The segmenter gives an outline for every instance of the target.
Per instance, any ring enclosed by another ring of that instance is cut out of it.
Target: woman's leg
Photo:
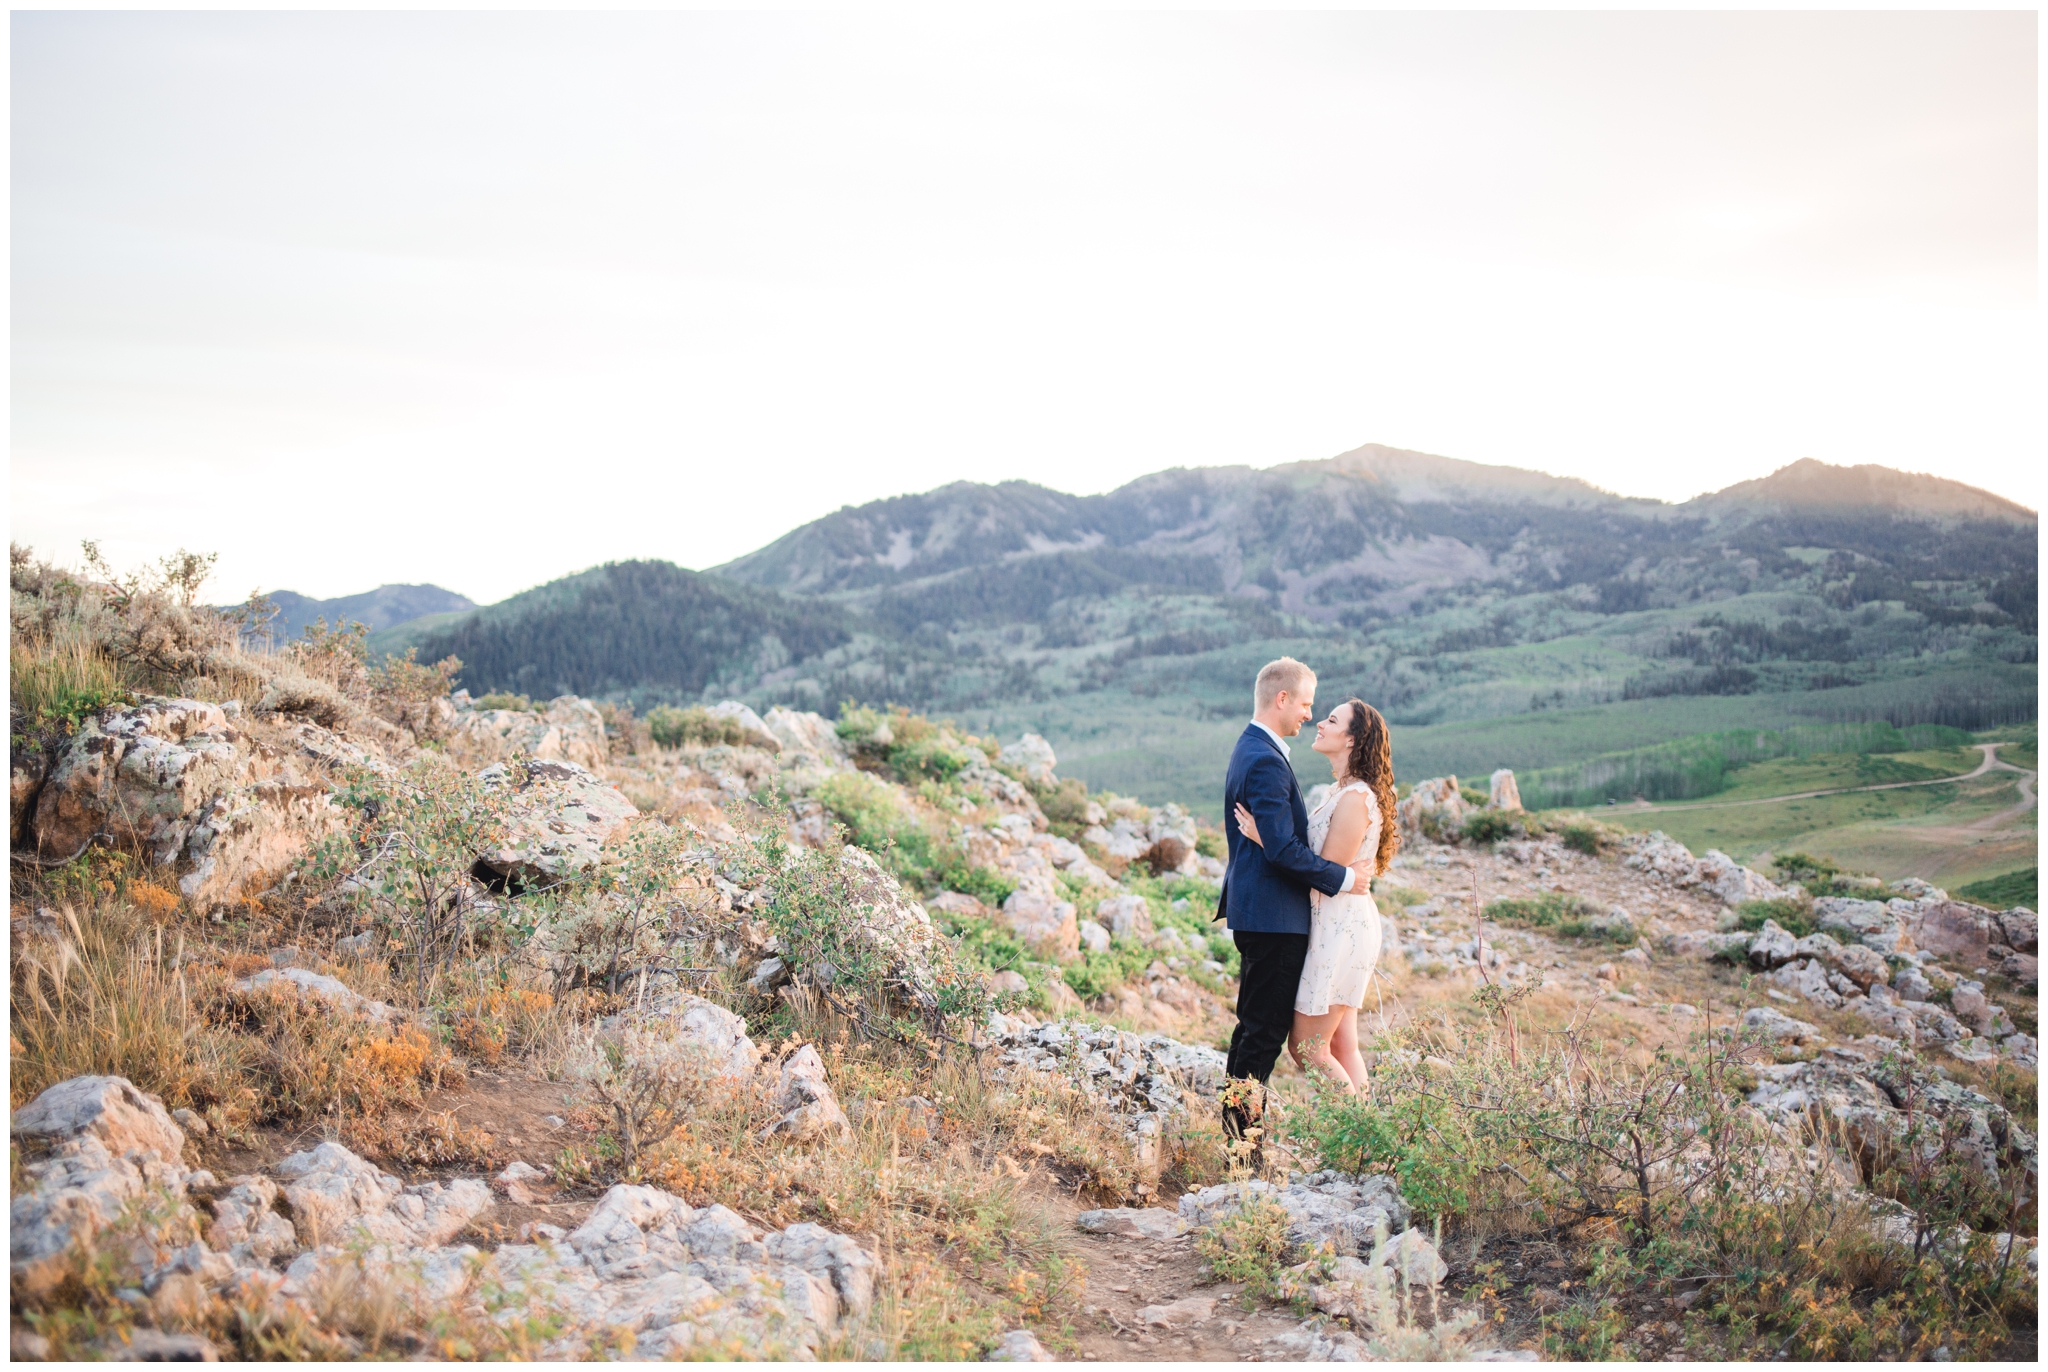
[[[1332,1055],[1356,1088],[1363,1090],[1368,1086],[1368,1073],[1361,1054],[1358,1033],[1358,1011],[1355,1007],[1344,1006],[1337,1009],[1338,1022],[1332,1031],[1330,1049]]]
[[[1348,1093],[1356,1091],[1356,1085],[1339,1060],[1332,1055],[1331,1048],[1333,1035],[1342,1018],[1342,1006],[1323,1015],[1313,1016],[1296,1013],[1289,1037],[1289,1051],[1305,1073],[1313,1069],[1321,1072]]]

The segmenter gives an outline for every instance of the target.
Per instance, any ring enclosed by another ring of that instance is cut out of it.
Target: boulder
[[[798,712],[780,706],[770,709],[762,724],[778,743],[779,761],[784,768],[804,767],[823,773],[843,770],[850,766],[848,751],[832,722],[813,712]]]
[[[1261,1180],[1225,1183],[1182,1195],[1178,1210],[1191,1229],[1210,1226],[1242,1206],[1252,1196],[1265,1196],[1288,1212],[1290,1251],[1296,1259],[1314,1253],[1327,1243],[1337,1255],[1370,1255],[1379,1232],[1397,1232],[1407,1228],[1411,1210],[1392,1179],[1379,1175],[1356,1177],[1329,1171],[1311,1174],[1280,1187]]]
[[[199,700],[146,697],[137,705],[110,709],[86,720],[66,744],[35,795],[34,844],[46,858],[69,859],[97,834],[159,866],[185,868],[177,883],[181,894],[203,910],[269,886],[315,842],[343,828],[343,818],[328,796],[340,765],[382,765],[381,759],[313,723],[271,720],[253,728],[241,718],[237,701],[225,706]]]
[[[1759,873],[1745,867],[1718,850],[1710,849],[1698,860],[1691,884],[1710,891],[1730,907],[1756,900],[1780,899],[1786,892]]]
[[[1057,1022],[1030,1027],[1017,1027],[991,1037],[1004,1071],[1015,1068],[1079,1078],[1096,1103],[1119,1114],[1178,1114],[1185,1110],[1185,1092],[1213,1099],[1226,1081],[1226,1058],[1222,1052],[1206,1045],[1182,1043],[1163,1034],[1140,1035],[1111,1027]]]
[[[1992,959],[1991,946],[2005,944],[2006,932],[2001,917],[1987,909],[1962,902],[1944,899],[1913,902],[1893,901],[1890,910],[1899,917],[1918,948],[1966,970],[1986,966]]]
[[[983,1360],[996,1361],[1049,1362],[1059,1360],[1050,1353],[1029,1329],[1012,1330],[999,1338]]]
[[[467,767],[484,767],[520,759],[565,762],[589,769],[604,766],[610,754],[602,714],[592,701],[566,694],[553,700],[542,710],[461,710],[450,724],[443,744],[449,755]]]
[[[1215,1297],[1200,1297],[1188,1296],[1169,1303],[1147,1305],[1137,1310],[1136,1318],[1141,1327],[1180,1328],[1204,1323],[1213,1316],[1216,1301]]]
[[[2037,917],[2035,912],[2024,907],[2015,907],[1999,917],[2005,943],[2017,952],[2024,954],[2037,954]]]
[[[294,1223],[276,1210],[282,1191],[272,1179],[257,1174],[235,1178],[229,1190],[213,1199],[213,1220],[204,1234],[207,1245],[226,1254],[239,1266],[261,1263],[296,1252],[301,1247]]]
[[[479,856],[483,868],[526,886],[544,886],[597,865],[604,843],[641,812],[618,790],[575,763],[539,759],[521,764],[495,764],[477,774],[487,787],[509,791],[508,842],[497,851]]]
[[[1388,1267],[1403,1285],[1435,1287],[1448,1275],[1449,1269],[1432,1243],[1420,1230],[1411,1228],[1403,1231],[1373,1252],[1372,1265]]]
[[[1761,929],[1749,944],[1748,957],[1753,966],[1766,969],[1780,966],[1792,960],[1795,954],[1795,939],[1773,920],[1765,919]]]
[[[132,1233],[120,1250],[99,1252],[120,1281],[135,1279],[157,1266],[196,1226],[182,1200],[188,1180],[205,1175],[187,1172],[180,1159],[186,1136],[159,1101],[139,1091],[124,1077],[95,1076],[70,1079],[49,1088],[12,1117],[10,1129],[23,1155],[10,1205],[10,1281],[17,1298],[43,1296],[64,1282],[84,1250],[99,1249],[102,1233],[121,1219],[126,1208],[155,1190],[173,1202],[166,1223]]]
[[[1085,1211],[1077,1216],[1076,1225],[1085,1232],[1122,1237],[1162,1240],[1174,1238],[1185,1232],[1187,1225],[1178,1211],[1164,1208],[1114,1208]]]
[[[1848,942],[1859,943],[1881,954],[1886,954],[1900,950],[1903,930],[1898,917],[1882,903],[1845,897],[1828,897],[1815,900],[1812,909],[1817,927]]]
[[[1979,1035],[2002,1038],[2017,1032],[2007,1012],[1986,998],[1982,982],[1965,980],[1958,983],[1951,993],[1951,1008],[1956,1019]]]
[[[1807,959],[1784,964],[1766,978],[1769,983],[1801,996],[1810,1002],[1831,1009],[1841,1008],[1845,998],[1830,983],[1825,967],[1816,960]]]
[[[1721,958],[1745,959],[1754,935],[1747,932],[1686,931],[1665,936],[1660,943],[1665,951],[1678,956],[1706,960]]]
[[[488,1186],[478,1179],[408,1186],[331,1140],[283,1159],[276,1168],[301,1241],[332,1247],[362,1240],[397,1246],[435,1246],[446,1243],[492,1205]]]
[[[1523,809],[1514,772],[1510,769],[1500,768],[1490,775],[1488,809],[1504,811],[1519,811]]]
[[[773,1108],[783,1113],[763,1133],[768,1136],[781,1135],[797,1140],[807,1140],[830,1134],[850,1134],[851,1125],[830,1087],[822,1059],[814,1046],[805,1045],[783,1061],[779,1069],[777,1086],[772,1101]]]
[[[1743,1028],[1761,1033],[1767,1039],[1774,1042],[1799,1042],[1822,1039],[1823,1035],[1815,1025],[1792,1019],[1769,1007],[1756,1007],[1743,1012],[1742,1021]]]
[[[676,1044],[701,1055],[721,1075],[736,1081],[753,1081],[760,1064],[760,1051],[747,1033],[745,1022],[740,1016],[711,1001],[691,993],[676,992],[650,998],[644,1006],[628,1015],[604,1022],[608,1029],[627,1022],[659,1030]]]
[[[1041,735],[1026,732],[1017,742],[1003,747],[997,760],[1003,764],[1019,769],[1032,781],[1040,785],[1050,786],[1056,783],[1055,769],[1057,760],[1053,748]]]
[[[740,701],[727,700],[706,708],[706,713],[713,717],[728,720],[737,726],[741,734],[743,746],[757,748],[772,754],[778,754],[782,746],[780,737],[749,707]]]
[[[1102,902],[1097,907],[1096,918],[1106,924],[1115,938],[1149,943],[1154,933],[1149,904],[1141,895],[1122,895]]]
[[[1112,940],[1110,931],[1092,918],[1078,922],[1078,934],[1082,945],[1092,952],[1107,952],[1111,948]]]
[[[1840,973],[1862,990],[1885,983],[1890,973],[1889,965],[1881,954],[1863,944],[1853,944],[1832,949],[1823,959],[1830,968]]]
[[[1888,988],[1872,987],[1869,995],[1847,999],[1845,1003],[1846,1010],[1871,1026],[1874,1031],[1886,1037],[1896,1039],[1910,1047],[1918,1042],[1918,1033],[1911,1007],[1914,1002],[1901,1003],[1890,997],[1878,994]]]
[[[1397,820],[1404,833],[1426,833],[1425,821],[1439,833],[1454,831],[1464,823],[1468,810],[1454,775],[1418,781],[1407,796],[1396,803]]]
[[[1001,910],[1012,933],[1027,946],[1043,955],[1059,958],[1073,957],[1079,951],[1079,935],[1076,908],[1073,903],[1020,887],[1005,900]]]

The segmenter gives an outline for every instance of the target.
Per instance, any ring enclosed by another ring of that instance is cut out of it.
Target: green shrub
[[[1460,832],[1466,842],[1477,844],[1490,843],[1510,836],[1516,828],[1516,822],[1508,812],[1499,810],[1480,810],[1466,817]]]
[[[1959,887],[1954,894],[1962,899],[1996,909],[2009,909],[2020,904],[2034,909],[2038,904],[2038,866],[2031,866]]]
[[[1491,902],[1485,909],[1486,917],[1500,923],[1512,923],[1541,928],[1560,927],[1570,922],[1585,920],[1595,914],[1595,907],[1579,896],[1561,893],[1545,892],[1533,897],[1505,898]]]
[[[845,701],[834,729],[849,745],[857,763],[910,785],[925,779],[944,782],[979,760],[994,757],[1001,749],[994,738],[978,738],[959,731],[951,721],[935,721],[896,705],[882,711]]]
[[[1352,1174],[1383,1172],[1396,1176],[1403,1195],[1422,1217],[1438,1219],[1464,1217],[1482,1197],[1480,1165],[1487,1154],[1457,1111],[1443,1098],[1406,1091],[1351,1095],[1338,1092],[1319,1076],[1313,1079],[1315,1094],[1308,1106],[1282,1111],[1278,1128],[1288,1137],[1312,1150],[1323,1166]]]
[[[964,858],[948,852],[946,859],[932,869],[931,878],[938,887],[972,896],[990,907],[1000,907],[1016,889],[1016,882],[990,867],[966,865]]]
[[[1760,930],[1767,920],[1772,920],[1796,938],[1805,937],[1817,929],[1810,902],[1790,896],[1745,902],[1736,907],[1737,928],[1751,931]]]
[[[745,731],[736,719],[713,714],[702,706],[685,707],[657,706],[648,711],[645,719],[651,738],[660,746],[674,748],[685,744],[737,746],[745,742]]]
[[[1076,778],[1062,778],[1054,785],[1048,786],[1028,780],[1024,783],[1031,792],[1047,818],[1050,830],[1061,837],[1075,840],[1087,826],[1086,814],[1089,797],[1085,783]]]
[[[1254,1308],[1258,1298],[1276,1295],[1290,1247],[1288,1233],[1291,1221],[1286,1209],[1266,1195],[1256,1192],[1245,1195],[1239,1205],[1195,1235],[1195,1251],[1219,1281],[1242,1283],[1246,1309]]]
[[[1485,807],[1490,801],[1489,794],[1468,785],[1460,784],[1459,793],[1461,797],[1470,807]]]
[[[1227,841],[1225,835],[1221,829],[1202,826],[1197,829],[1196,850],[1199,855],[1221,861],[1227,857]]]
[[[934,859],[934,843],[917,817],[903,808],[889,784],[863,772],[835,774],[817,787],[813,797],[847,830],[847,840],[875,855],[892,873],[922,889],[929,881]]]
[[[1561,841],[1568,848],[1588,856],[1598,856],[1602,849],[1603,833],[1602,827],[1590,821],[1581,819],[1566,824],[1560,832]]]
[[[474,707],[481,710],[499,710],[532,711],[534,707],[532,701],[526,695],[500,691],[489,693],[475,700]]]

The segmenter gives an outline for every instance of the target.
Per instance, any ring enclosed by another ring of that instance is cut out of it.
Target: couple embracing
[[[1283,657],[1262,668],[1255,683],[1253,719],[1235,745],[1226,780],[1228,864],[1218,906],[1240,954],[1239,1022],[1230,1043],[1224,1125],[1227,1137],[1241,1140],[1263,1115],[1263,1090],[1284,1044],[1304,1071],[1317,1070],[1342,1090],[1356,1093],[1367,1081],[1358,1041],[1357,1017],[1381,948],[1381,922],[1369,887],[1398,849],[1389,735],[1380,712],[1354,697],[1335,706],[1315,724],[1312,747],[1330,761],[1335,784],[1313,813],[1307,810],[1289,759],[1289,743],[1315,715],[1316,676],[1305,664]]]

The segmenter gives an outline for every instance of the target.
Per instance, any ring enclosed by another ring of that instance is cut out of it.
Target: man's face
[[[1279,726],[1275,731],[1285,738],[1297,735],[1302,725],[1314,716],[1314,694],[1316,683],[1312,678],[1304,682],[1301,692],[1282,691],[1276,696],[1275,709],[1279,716]]]

